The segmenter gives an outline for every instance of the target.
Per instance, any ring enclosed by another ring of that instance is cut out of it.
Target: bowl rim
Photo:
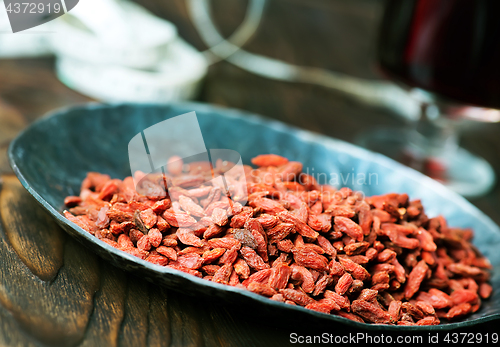
[[[54,118],[65,117],[76,111],[89,111],[113,109],[122,107],[171,108],[191,108],[195,111],[216,112],[225,116],[245,120],[281,131],[291,132],[303,140],[309,142],[319,142],[327,148],[334,146],[336,150],[343,146],[351,154],[374,161],[378,164],[390,169],[396,167],[410,177],[429,185],[437,194],[449,196],[465,207],[477,218],[481,218],[488,227],[500,233],[500,229],[492,219],[462,196],[452,191],[440,183],[415,170],[401,164],[381,154],[368,150],[347,142],[315,132],[303,129],[247,111],[204,103],[188,101],[163,103],[144,103],[122,102],[111,103],[89,102],[62,107],[48,112],[24,128],[10,143],[8,149],[8,160],[15,174],[23,186],[35,199],[59,224],[63,224],[71,228],[88,241],[101,247],[106,251],[162,275],[171,275],[178,276],[196,285],[206,286],[216,290],[227,291],[237,295],[242,295],[265,305],[291,311],[298,311],[309,314],[322,319],[349,325],[360,329],[375,330],[411,331],[448,330],[471,326],[500,318],[500,307],[498,312],[471,320],[447,323],[429,326],[406,326],[365,323],[356,322],[334,314],[327,314],[271,300],[250,291],[227,285],[211,282],[183,272],[178,270],[154,264],[117,249],[98,239],[77,225],[65,218],[62,213],[45,200],[37,191],[33,189],[16,162],[16,149],[22,147],[19,143],[30,131],[34,131],[39,125]]]

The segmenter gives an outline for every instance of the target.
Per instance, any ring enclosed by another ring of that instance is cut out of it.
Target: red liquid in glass
[[[397,79],[412,87],[418,87],[467,104],[500,109],[500,0],[388,0],[381,25],[378,56],[381,70],[390,77]]]

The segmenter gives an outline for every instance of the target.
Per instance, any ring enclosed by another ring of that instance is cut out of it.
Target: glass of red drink
[[[500,122],[500,45],[500,0],[386,0],[378,41],[378,64],[383,75],[406,88],[421,104],[421,113],[408,132],[374,132],[362,141],[365,146],[385,153],[439,180],[464,196],[479,196],[490,190],[495,180],[495,175],[490,165],[484,160],[459,147],[457,129],[461,124],[472,121]]]

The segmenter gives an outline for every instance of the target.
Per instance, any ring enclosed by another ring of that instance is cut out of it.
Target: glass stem
[[[414,152],[421,159],[434,158],[444,160],[458,149],[458,136],[456,126],[458,122],[441,114],[439,109],[436,105],[424,103],[421,106],[421,117],[415,124],[411,136],[409,140]]]

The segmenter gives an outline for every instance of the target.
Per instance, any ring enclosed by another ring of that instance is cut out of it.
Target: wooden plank
[[[128,277],[127,282],[128,287],[127,289],[125,305],[125,313],[120,331],[119,342],[120,346],[147,346],[147,337],[149,325],[148,319],[149,299],[148,289],[147,288],[148,284],[143,280],[138,280],[134,277]]]
[[[15,320],[9,312],[5,308],[0,305],[0,346],[12,346],[35,347],[42,346],[42,344],[38,341],[24,332],[19,326]]]
[[[148,346],[160,346],[173,345],[172,336],[172,329],[175,329],[171,321],[168,309],[171,299],[167,290],[156,285],[149,283],[149,295],[150,299],[149,308],[149,313],[148,317],[149,325],[147,342]]]
[[[94,305],[85,333],[83,341],[78,345],[81,347],[92,347],[101,345],[112,347],[119,345],[119,339],[120,329],[125,313],[125,303],[127,287],[127,277],[124,272],[104,262],[100,261],[100,286],[94,297],[93,303]]]
[[[0,202],[3,225],[0,235],[0,254],[2,261],[0,265],[0,304],[9,311],[21,329],[41,342],[49,344],[74,344],[83,338],[93,306],[93,297],[99,286],[99,268],[96,256],[69,237],[66,242],[44,240],[51,238],[59,238],[63,235],[56,225],[51,224],[46,214],[14,178],[8,176],[4,181],[0,197]],[[64,255],[62,263],[58,257],[62,250]],[[12,247],[9,240],[15,240],[16,248]],[[46,263],[49,269],[46,273],[43,268]],[[41,277],[51,280],[42,280]]]
[[[5,176],[3,180],[4,182],[4,188],[0,197],[0,209],[2,212],[2,221],[4,225],[7,238],[10,244],[20,259],[29,269],[34,275],[45,281],[50,281],[54,279],[63,263],[64,243],[64,232],[45,211],[38,207],[31,208],[31,201],[30,197],[25,196],[25,190],[19,183],[16,177],[12,176]]]
[[[179,346],[203,346],[203,340],[202,331],[209,328],[207,322],[202,319],[203,313],[207,308],[206,306],[194,305],[195,301],[192,297],[188,299],[179,293],[169,292],[168,299],[168,303],[167,307],[170,320],[172,339],[172,345]]]
[[[20,112],[13,106],[8,103],[0,97],[0,174],[12,173],[12,171],[8,163],[7,156],[7,150],[9,142],[16,136],[19,131],[26,127],[27,123]]]

